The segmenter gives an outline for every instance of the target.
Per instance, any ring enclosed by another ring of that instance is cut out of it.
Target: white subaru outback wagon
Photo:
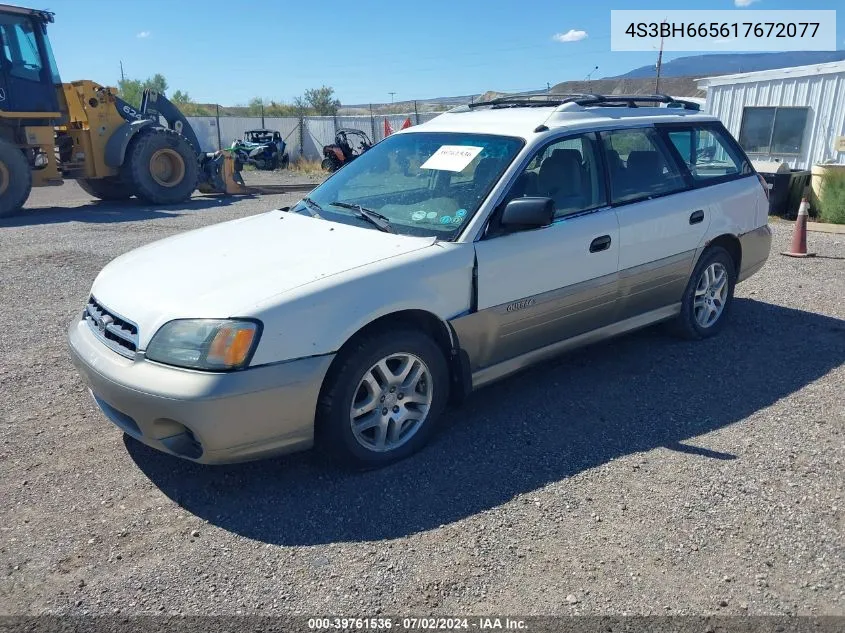
[[[125,433],[156,449],[202,463],[243,461],[318,445],[353,463],[372,467],[407,456],[428,441],[448,400],[569,349],[663,321],[671,321],[677,334],[696,339],[718,334],[729,316],[735,284],[761,269],[770,251],[767,190],[741,149],[717,119],[698,113],[693,105],[665,97],[546,96],[504,98],[455,110],[389,137],[327,179],[293,207],[206,227],[147,245],[115,259],[96,277],[85,311],[68,329],[71,352],[99,407]]]

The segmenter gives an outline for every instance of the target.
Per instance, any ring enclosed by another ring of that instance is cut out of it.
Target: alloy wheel
[[[410,440],[424,424],[431,408],[433,389],[430,370],[418,355],[407,353],[396,353],[383,358],[372,366],[363,376],[355,392],[350,410],[350,422],[354,437],[366,449],[377,452],[388,452],[396,449]]]
[[[717,321],[723,312],[728,298],[729,286],[729,279],[728,272],[722,263],[714,262],[703,270],[696,287],[693,299],[694,315],[699,326],[703,328],[709,328]]]

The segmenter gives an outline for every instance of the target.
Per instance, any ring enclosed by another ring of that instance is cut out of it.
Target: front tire
[[[21,150],[4,140],[0,140],[0,217],[8,217],[18,212],[26,201],[31,191],[32,185],[32,175],[29,164]]]
[[[93,197],[106,201],[120,201],[127,200],[132,197],[133,193],[130,187],[118,177],[110,177],[98,179],[87,179],[81,178],[77,180],[78,185],[87,193]]]
[[[442,352],[432,339],[419,331],[402,329],[364,337],[340,353],[324,383],[317,406],[317,441],[320,446],[345,463],[360,467],[378,467],[400,460],[414,453],[427,443],[448,400],[449,384],[448,368]]]
[[[140,132],[132,142],[127,152],[122,175],[139,197],[152,204],[174,204],[186,201],[190,198],[197,185],[199,168],[197,157],[191,144],[182,136],[172,130],[164,128],[154,128]]]
[[[728,252],[722,247],[715,246],[707,249],[700,258],[691,276],[683,295],[681,312],[672,325],[673,333],[680,337],[691,340],[697,340],[714,336],[720,332],[725,325],[732,305],[736,278],[736,263]]]

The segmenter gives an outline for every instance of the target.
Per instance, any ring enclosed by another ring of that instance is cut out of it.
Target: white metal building
[[[707,91],[706,111],[719,117],[728,129],[738,140],[753,161],[780,161],[795,169],[811,169],[813,165],[828,163],[845,164],[845,61],[836,62],[698,79],[698,87]]]

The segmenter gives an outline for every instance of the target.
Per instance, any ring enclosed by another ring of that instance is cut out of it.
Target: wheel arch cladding
[[[709,242],[708,247],[718,246],[723,248],[729,253],[735,264],[735,271],[738,276],[741,268],[742,256],[742,249],[740,241],[735,235],[729,234],[723,234],[713,239]]]
[[[148,126],[154,123],[149,120],[137,120],[139,121],[127,122],[120,126],[111,136],[107,141],[104,151],[104,161],[108,166],[116,168],[121,166],[124,161],[127,148],[132,139],[136,137],[137,133]]]
[[[471,389],[471,377],[469,371],[469,364],[460,350],[457,338],[450,325],[431,312],[420,309],[406,309],[381,316],[364,325],[345,341],[338,351],[327,375],[331,375],[333,368],[343,356],[345,351],[362,338],[394,328],[401,327],[424,332],[435,342],[442,352],[450,374],[450,399],[455,402],[461,401]]]

